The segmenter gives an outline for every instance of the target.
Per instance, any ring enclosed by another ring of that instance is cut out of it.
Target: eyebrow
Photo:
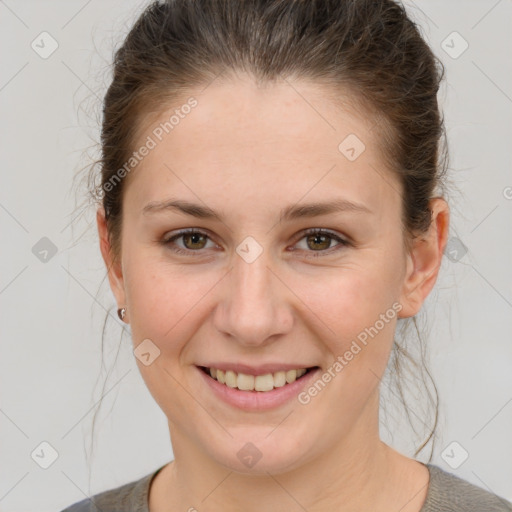
[[[279,222],[295,220],[301,218],[310,218],[328,214],[348,211],[352,212],[369,213],[374,213],[364,205],[344,199],[337,199],[332,201],[320,203],[311,203],[299,205],[291,205],[282,209],[280,213]],[[209,207],[183,200],[170,199],[162,201],[153,201],[147,204],[142,210],[143,215],[165,211],[176,211],[199,218],[217,220],[223,223],[223,215],[214,211]]]

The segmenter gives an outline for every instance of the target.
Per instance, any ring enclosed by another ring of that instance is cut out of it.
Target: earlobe
[[[407,268],[400,302],[403,307],[398,317],[405,318],[412,317],[418,313],[423,303],[435,284],[441,266],[443,254],[447,243],[449,226],[449,209],[445,200],[441,198],[435,198],[430,200],[429,207],[432,213],[430,228],[427,232],[417,237],[412,243],[412,247],[407,257]]]
[[[108,277],[111,289],[118,305],[124,306],[126,303],[122,270],[121,261],[114,256],[108,234],[104,208],[99,206],[96,217],[99,239],[101,253],[107,269]]]

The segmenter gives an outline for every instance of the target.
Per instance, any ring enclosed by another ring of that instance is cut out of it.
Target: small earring
[[[118,317],[119,317],[121,321],[125,321],[124,320],[126,313],[126,307],[124,307],[117,310]]]

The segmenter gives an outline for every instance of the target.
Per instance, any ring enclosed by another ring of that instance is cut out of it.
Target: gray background
[[[0,91],[2,143],[1,162],[0,217],[2,240],[0,286],[2,329],[0,367],[0,511],[56,511],[89,495],[143,476],[172,458],[166,419],[146,389],[134,362],[128,331],[117,353],[123,326],[117,318],[98,247],[93,208],[84,207],[79,172],[96,159],[101,98],[109,81],[112,52],[144,5],[141,1],[26,1],[0,0],[0,35],[3,52]],[[512,25],[512,1],[428,0],[409,8],[435,51],[447,66],[447,81],[440,96],[444,106],[450,145],[453,189],[449,197],[452,210],[450,257],[444,256],[440,278],[425,307],[430,333],[431,366],[441,397],[441,421],[433,463],[512,501],[512,209],[511,134],[512,62],[510,56]],[[99,378],[103,319],[109,311],[104,362],[109,370],[117,355],[117,362],[103,387],[105,372]],[[97,417],[96,444],[89,475],[87,461],[95,405],[103,395],[104,404]],[[406,426],[395,429],[394,445],[412,455]],[[46,30],[59,46],[47,59],[40,54],[51,49],[51,38],[39,35]],[[58,456],[46,470],[40,467],[53,461],[51,449],[40,443],[49,442]],[[469,46],[461,55],[465,40]]]

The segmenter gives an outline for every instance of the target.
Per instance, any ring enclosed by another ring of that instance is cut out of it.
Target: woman
[[[120,318],[130,325],[137,362],[148,389],[167,417],[175,460],[143,478],[71,506],[65,512],[88,510],[119,511],[345,510],[415,512],[512,510],[512,504],[436,467],[404,456],[379,438],[379,384],[390,359],[398,320],[415,317],[436,282],[448,236],[449,209],[440,192],[444,170],[440,144],[444,129],[436,98],[442,74],[437,60],[402,7],[390,0],[276,0],[240,2],[236,0],[176,0],[148,5],[115,55],[113,81],[103,102],[101,202],[97,216],[100,245]]]

